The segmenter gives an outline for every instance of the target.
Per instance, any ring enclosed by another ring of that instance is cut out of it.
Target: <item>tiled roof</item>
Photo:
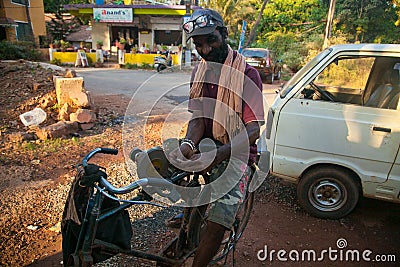
[[[92,38],[91,36],[92,30],[91,26],[86,25],[82,25],[77,31],[72,33],[66,37],[66,40],[71,42],[73,41],[78,42],[92,42]]]

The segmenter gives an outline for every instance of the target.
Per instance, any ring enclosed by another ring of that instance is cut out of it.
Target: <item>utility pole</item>
[[[334,15],[335,10],[336,0],[330,0],[330,4],[328,13],[327,17],[327,21],[325,31],[324,40],[323,49],[327,48],[328,44],[328,40],[331,36],[332,26]]]
[[[186,32],[182,29],[182,46],[181,57],[180,68],[182,68],[183,58],[186,66],[190,66],[191,64],[191,56],[190,45],[189,43],[188,45]],[[183,24],[187,22],[191,15],[191,0],[185,0],[184,2],[185,4],[186,12],[183,18]]]

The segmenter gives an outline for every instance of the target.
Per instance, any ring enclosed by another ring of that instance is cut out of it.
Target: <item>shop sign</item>
[[[98,22],[114,22],[131,23],[133,20],[133,9],[131,8],[93,8],[93,12],[94,20]]]

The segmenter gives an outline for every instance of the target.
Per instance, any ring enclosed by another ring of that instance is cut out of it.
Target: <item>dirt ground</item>
[[[43,141],[36,140],[32,131],[23,126],[18,117],[22,113],[36,107],[45,95],[53,93],[52,76],[54,72],[35,67],[25,62],[18,63],[0,63],[0,134],[0,266],[61,266],[61,236],[59,226],[63,206],[69,185],[74,177],[74,165],[91,149],[102,146],[121,148],[121,122],[117,119],[122,117],[129,100],[119,96],[92,95],[99,118],[94,129],[77,133],[72,137],[62,139]],[[233,260],[231,255],[228,260],[227,266],[249,266],[400,266],[400,205],[374,200],[362,199],[354,212],[342,220],[324,220],[311,217],[298,206],[294,186],[284,183],[271,176],[258,190],[252,216],[245,232],[235,251]],[[345,255],[349,250],[363,252],[370,250],[371,254],[366,253],[372,261],[354,261],[346,260]],[[160,142],[155,138],[162,124],[154,123],[146,138],[154,146]],[[315,251],[318,259],[322,251],[327,250],[320,260],[301,260],[302,251]],[[124,158],[120,155],[112,158],[99,158],[99,164],[124,163]],[[45,110],[49,116],[47,124],[55,121],[55,110],[50,107]],[[153,240],[166,240],[166,236],[153,235]],[[132,266],[133,262],[128,262],[115,264],[115,266]],[[155,242],[152,249],[158,248],[163,242]],[[381,262],[386,259],[393,262]],[[145,262],[140,266],[148,266]]]

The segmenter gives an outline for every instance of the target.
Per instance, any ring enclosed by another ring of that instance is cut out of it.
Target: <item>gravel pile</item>
[[[0,170],[6,177],[8,172],[18,172],[22,178],[18,181],[12,181],[13,186],[1,191],[0,206],[0,266],[20,266],[25,265],[43,256],[41,252],[42,247],[36,247],[40,244],[36,241],[47,239],[49,244],[56,242],[60,237],[60,227],[62,214],[70,186],[74,178],[73,173],[64,175],[61,179],[65,182],[56,185],[53,181],[48,180],[36,181],[23,181],[23,177],[30,177],[29,168],[22,167],[9,169],[0,166]],[[129,209],[134,235],[132,242],[132,248],[147,251],[159,251],[164,243],[174,236],[174,232],[167,229],[164,225],[164,221],[178,212],[178,208],[162,208],[149,205],[135,205]],[[124,163],[113,163],[107,166],[108,179],[118,187],[126,185],[136,179],[135,175],[131,175],[126,171]],[[117,257],[97,266],[120,266],[124,262],[133,260],[128,257]],[[32,250],[37,252],[32,255]]]
[[[29,169],[21,166],[20,168],[10,168],[7,170],[1,170],[4,176],[8,172],[17,172],[21,174],[21,181],[12,181],[18,185],[3,189],[0,193],[0,232],[0,266],[21,266],[33,261],[42,256],[41,249],[54,243],[59,235],[61,217],[65,201],[69,188],[69,184],[60,184],[56,185],[51,181],[47,180],[37,181],[23,181],[24,177],[29,177]],[[67,175],[64,177],[66,181],[72,181],[73,177]],[[47,243],[37,241],[47,239]]]

